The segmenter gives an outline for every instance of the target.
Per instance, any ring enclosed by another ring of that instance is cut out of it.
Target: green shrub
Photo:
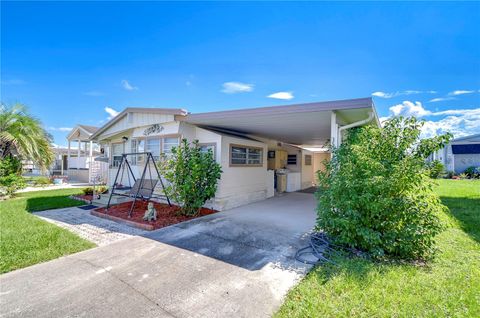
[[[205,153],[201,151],[198,145],[198,140],[189,144],[186,139],[183,139],[179,146],[172,150],[172,156],[168,158],[163,158],[160,164],[160,169],[167,182],[165,189],[166,194],[181,206],[181,212],[185,215],[196,215],[207,200],[213,198],[217,189],[217,183],[221,175],[221,166],[216,162],[212,152]]]
[[[433,160],[435,161],[429,162],[427,166],[429,170],[429,174],[431,178],[436,179],[440,177],[445,172],[445,168],[443,164],[438,160]]]
[[[470,178],[480,178],[480,167],[471,166],[466,169],[465,169],[464,173]]]
[[[36,186],[43,186],[47,185],[52,184],[52,182],[48,177],[42,176],[37,177],[33,178],[33,184]]]
[[[433,182],[429,177],[425,161],[429,154],[445,145],[452,136],[446,135],[428,139],[419,140],[422,123],[413,118],[400,118],[388,120],[382,129],[371,126],[351,129],[340,147],[333,149],[334,156],[330,162],[326,164],[326,170],[318,173],[320,188],[316,195],[318,202],[317,229],[324,230],[337,244],[362,250],[374,257],[387,257],[411,260],[427,258],[433,255],[435,235],[443,229],[438,215],[445,208],[432,190]]]
[[[16,158],[12,157],[7,157],[3,159],[0,159],[0,177],[4,177],[9,175],[12,174],[21,174],[22,165],[20,160]]]
[[[451,171],[447,171],[445,175],[445,178],[450,179],[451,179],[456,175],[455,172],[450,170]]]
[[[16,191],[25,187],[26,186],[24,178],[21,175],[21,161],[18,159],[10,156],[0,160],[0,195],[13,195]]]
[[[96,194],[102,194],[104,193],[109,189],[105,186],[99,186],[94,188],[96,189],[95,190]],[[84,195],[93,195],[93,187],[85,187],[87,188],[83,188],[82,191]]]
[[[26,187],[26,184],[23,177],[17,174],[12,173],[6,176],[4,176],[0,177],[0,194],[12,195],[18,190]]]

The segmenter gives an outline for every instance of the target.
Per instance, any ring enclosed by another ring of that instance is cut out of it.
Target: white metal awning
[[[257,108],[196,114],[190,114],[181,120],[195,125],[240,133],[248,135],[254,135],[281,141],[295,145],[308,146],[324,146],[331,138],[331,127],[332,113],[335,113],[337,123],[341,126],[350,124],[368,118],[369,114],[373,112],[375,116],[374,124],[379,125],[378,117],[375,111],[373,102],[371,98],[357,99],[279,106]]]

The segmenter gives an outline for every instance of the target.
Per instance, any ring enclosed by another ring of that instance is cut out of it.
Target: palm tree
[[[47,169],[52,163],[55,158],[50,145],[52,138],[50,134],[42,127],[41,121],[29,114],[27,107],[19,103],[9,107],[2,103],[0,105],[0,159],[11,157],[17,157],[24,160],[31,160],[43,170]]]

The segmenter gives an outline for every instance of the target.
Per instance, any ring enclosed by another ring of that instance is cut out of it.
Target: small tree
[[[445,208],[433,191],[425,160],[432,152],[441,148],[451,138],[449,134],[428,139],[419,140],[422,123],[413,118],[394,118],[386,122],[383,128],[368,126],[351,129],[342,145],[333,151],[334,156],[326,166],[326,172],[318,172],[320,188],[316,195],[318,200],[318,211],[317,226],[331,236],[336,243],[365,251],[375,257],[387,256],[405,259],[427,258],[433,254],[434,237],[442,228],[438,215]]]
[[[217,189],[217,183],[221,175],[221,166],[215,160],[212,151],[206,153],[201,151],[197,139],[190,144],[184,138],[179,146],[172,149],[172,153],[171,157],[163,158],[160,167],[163,175],[168,183],[165,187],[166,194],[182,207],[182,214],[192,216],[197,214],[206,201],[214,197]]]

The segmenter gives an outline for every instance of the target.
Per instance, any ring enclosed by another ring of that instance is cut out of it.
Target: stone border
[[[106,219],[113,221],[131,226],[142,230],[153,231],[154,229],[153,225],[147,224],[139,223],[132,221],[126,220],[122,218],[102,213],[92,210],[90,213],[91,215]]]
[[[74,200],[81,201],[82,201],[87,204],[91,204],[92,202],[89,200],[78,197],[74,195],[70,195],[72,196],[69,196],[69,198]]]

